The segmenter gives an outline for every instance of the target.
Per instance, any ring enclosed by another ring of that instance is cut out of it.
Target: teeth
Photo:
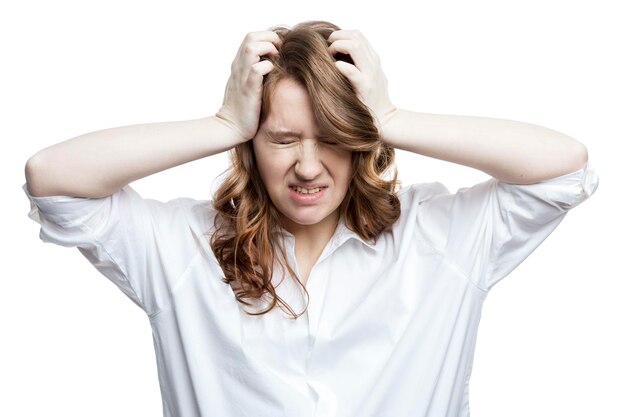
[[[303,188],[298,186],[294,187],[291,187],[295,190],[300,193],[305,194],[311,194],[316,193],[320,191],[320,188],[308,189]]]

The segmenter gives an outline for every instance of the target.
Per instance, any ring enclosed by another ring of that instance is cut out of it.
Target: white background
[[[484,304],[470,386],[470,410],[475,417],[625,416],[626,407],[620,398],[626,391],[624,274],[624,170],[625,110],[624,17],[617,2],[572,0],[380,2],[369,5],[355,1],[278,2],[118,1],[96,2],[59,0],[4,3],[0,12],[0,34],[2,41],[1,111],[3,213],[0,369],[0,416],[159,416],[162,412],[151,331],[147,316],[75,250],[40,242],[38,225],[28,218],[29,203],[22,190],[25,161],[40,149],[90,131],[123,125],[200,118],[219,110],[231,63],[245,34],[282,23],[292,26],[304,20],[329,20],[344,29],[360,29],[378,53],[389,82],[390,96],[397,107],[423,112],[483,116],[524,121],[558,130],[584,143],[601,180],[595,196],[570,212],[554,233],[523,264],[493,288]],[[210,200],[215,178],[228,166],[225,153],[170,169],[132,183],[142,196],[166,201],[181,196]],[[482,171],[397,150],[397,163],[402,183],[440,181],[453,191],[489,178]]]

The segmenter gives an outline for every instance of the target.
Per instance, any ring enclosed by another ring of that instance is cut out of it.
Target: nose
[[[308,143],[303,143],[304,141],[300,143],[295,168],[295,172],[301,181],[313,180],[321,174],[323,170],[323,166],[316,141],[311,141]]]

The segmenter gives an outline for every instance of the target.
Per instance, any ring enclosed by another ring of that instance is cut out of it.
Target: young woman
[[[492,287],[522,262],[560,223],[568,211],[595,193],[599,178],[588,161],[585,145],[560,133],[534,125],[499,119],[418,113],[394,107],[378,57],[360,31],[342,30],[329,22],[314,21],[247,34],[233,62],[222,105],[216,115],[196,120],[126,126],[89,133],[42,150],[27,162],[24,190],[31,202],[30,217],[41,225],[41,240],[76,248],[148,315],[152,328],[165,416],[410,416],[469,416],[468,386],[482,303]],[[142,198],[128,183],[163,170],[228,150],[232,165],[212,200],[177,199],[166,202]],[[439,182],[415,184],[400,189],[394,164],[394,147],[480,169],[493,178],[452,194]]]

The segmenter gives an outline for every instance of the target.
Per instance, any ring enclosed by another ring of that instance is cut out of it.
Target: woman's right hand
[[[236,56],[231,65],[231,74],[226,85],[223,103],[220,109],[214,116],[223,120],[241,136],[242,143],[254,137],[258,129],[262,98],[263,76],[271,71],[274,66],[269,60],[261,61],[260,56],[271,54],[278,54],[278,48],[282,43],[280,37],[273,31],[248,32],[240,46]]]

